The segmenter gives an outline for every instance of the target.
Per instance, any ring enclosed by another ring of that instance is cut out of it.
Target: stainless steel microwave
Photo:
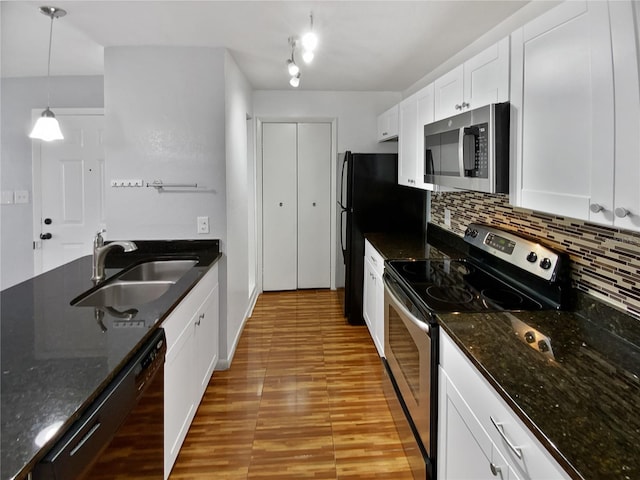
[[[425,151],[424,164],[425,169],[424,182],[453,188],[491,193],[509,193],[509,102],[504,103],[492,104],[462,113],[424,126],[424,147]]]

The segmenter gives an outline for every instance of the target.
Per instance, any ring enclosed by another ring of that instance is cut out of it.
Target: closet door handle
[[[279,202],[279,206],[282,207],[283,206],[283,202]]]

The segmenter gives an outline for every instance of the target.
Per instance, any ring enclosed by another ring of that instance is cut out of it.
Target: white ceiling
[[[51,5],[67,10],[67,16],[54,21],[51,75],[103,75],[103,49],[110,46],[160,45],[227,47],[254,89],[289,89],[285,62],[290,54],[288,36],[303,34],[309,25],[309,12],[314,11],[314,28],[320,39],[315,61],[308,67],[296,58],[302,69],[301,89],[330,90],[403,91],[446,60],[526,4],[526,1],[326,1],[153,1],[149,0],[127,1],[54,1]],[[3,77],[45,76],[50,19],[38,11],[43,1],[2,1],[0,5],[1,23],[1,73]]]

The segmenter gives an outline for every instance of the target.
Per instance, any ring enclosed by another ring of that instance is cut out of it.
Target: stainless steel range
[[[390,260],[385,263],[385,362],[389,379],[385,390],[407,453],[415,479],[436,479],[436,455],[438,343],[437,313],[558,309],[567,305],[569,288],[567,258],[535,242],[486,225],[470,224],[463,239],[469,244],[469,254],[458,259]],[[401,408],[392,408],[397,402]]]

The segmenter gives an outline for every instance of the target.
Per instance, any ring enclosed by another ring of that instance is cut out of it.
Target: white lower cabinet
[[[384,269],[384,259],[369,241],[365,240],[364,276],[363,291],[363,315],[371,336],[374,342],[380,356],[384,357],[384,289],[382,281],[382,276]]]
[[[215,264],[182,301],[163,323],[167,339],[167,351],[164,370],[165,379],[164,406],[164,479],[168,478],[197,409],[218,360],[219,298],[218,268]]]
[[[505,480],[556,480],[569,479],[569,476],[501,398],[441,328],[440,339],[438,454],[438,480],[498,479]]]

